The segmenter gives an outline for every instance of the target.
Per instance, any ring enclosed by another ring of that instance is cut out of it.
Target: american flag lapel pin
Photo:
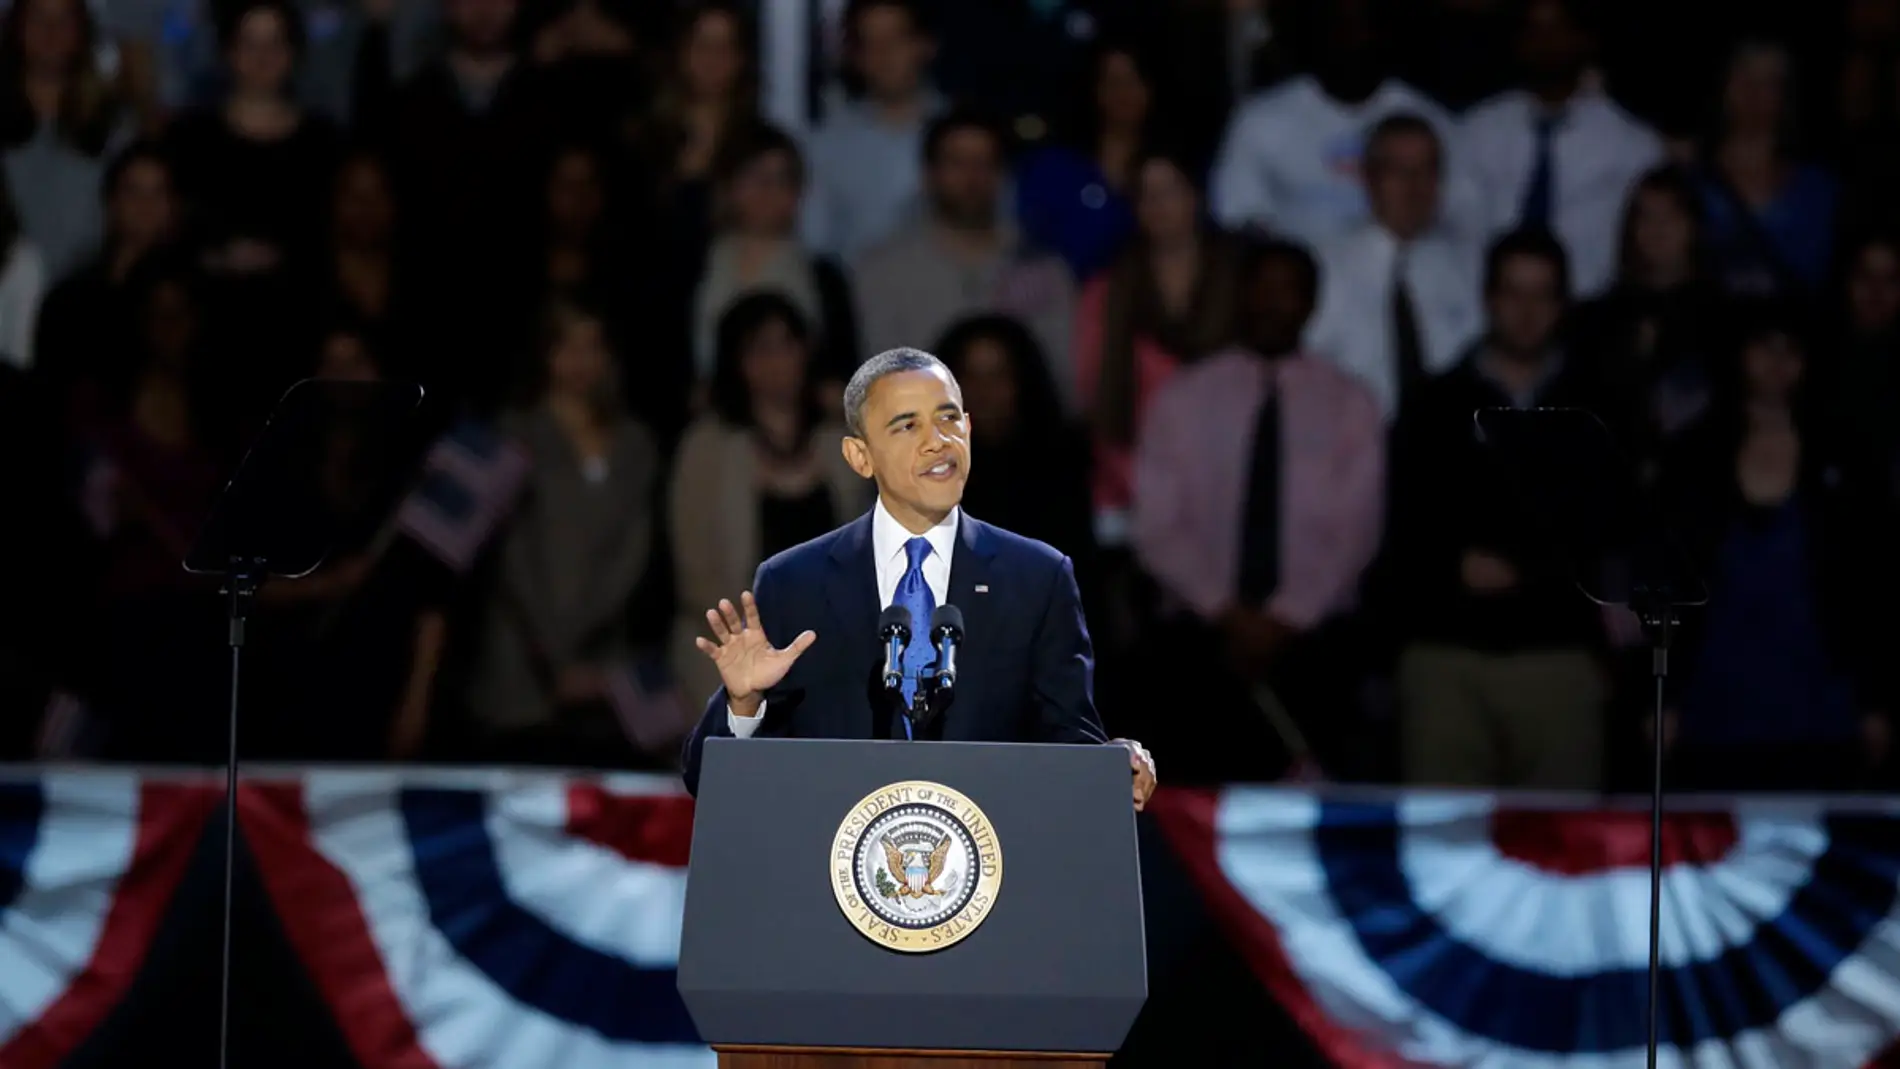
[[[984,594],[989,592],[989,586],[986,584],[976,584],[974,587],[974,592],[978,594]]]

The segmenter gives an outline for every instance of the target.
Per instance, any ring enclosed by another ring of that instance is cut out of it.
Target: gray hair
[[[881,352],[860,365],[846,385],[843,396],[843,408],[847,427],[853,436],[861,438],[865,436],[863,413],[870,389],[877,381],[894,374],[913,371],[941,371],[960,396],[960,389],[946,365],[936,356],[916,348],[900,347]]]

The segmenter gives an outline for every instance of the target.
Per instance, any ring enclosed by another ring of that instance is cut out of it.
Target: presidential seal
[[[837,901],[847,920],[863,935],[890,950],[913,953],[938,950],[962,940],[984,922],[994,905],[1002,877],[1002,857],[995,833],[982,811],[964,796],[942,785],[921,780],[891,784],[867,796],[848,812],[835,837],[832,861],[832,882]]]

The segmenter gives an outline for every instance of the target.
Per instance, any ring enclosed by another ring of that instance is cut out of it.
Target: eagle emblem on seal
[[[935,885],[944,872],[952,839],[946,834],[932,844],[917,842],[910,836],[902,847],[887,835],[880,840],[885,854],[887,868],[897,884],[896,898],[918,898],[933,897],[942,893]]]

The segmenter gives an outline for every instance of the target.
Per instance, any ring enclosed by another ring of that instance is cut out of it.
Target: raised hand
[[[763,629],[754,597],[749,590],[740,597],[744,615],[729,600],[723,599],[706,616],[713,638],[696,638],[695,645],[713,661],[718,670],[734,713],[743,716],[754,716],[763,692],[781,681],[801,654],[816,641],[816,633],[807,629],[783,649],[773,647]]]

